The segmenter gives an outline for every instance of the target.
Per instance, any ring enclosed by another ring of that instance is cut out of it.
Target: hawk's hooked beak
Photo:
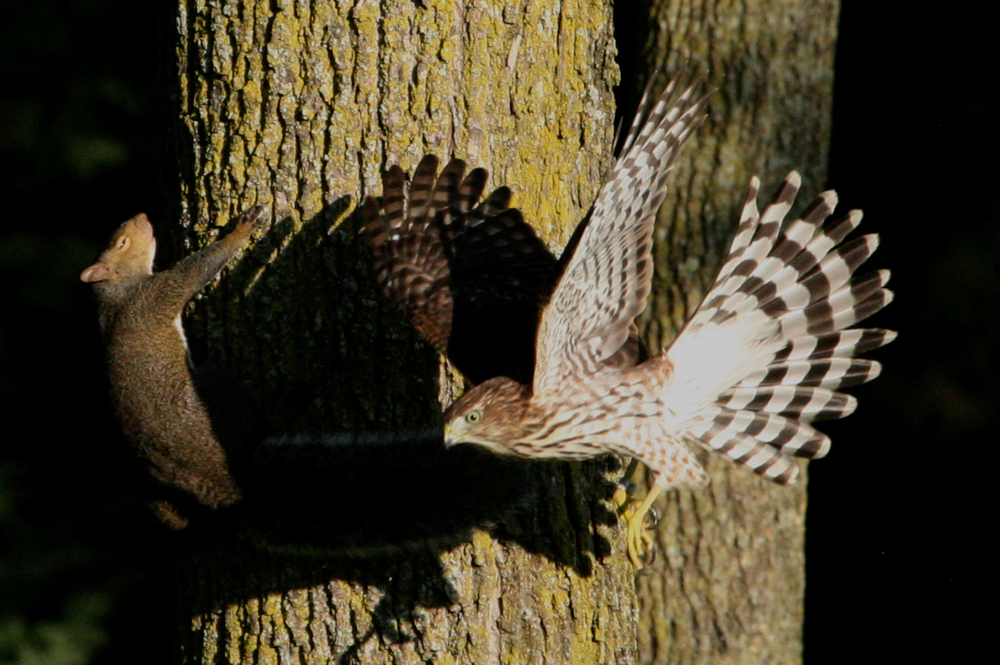
[[[461,433],[457,431],[451,422],[444,424],[444,443],[446,448],[450,448],[462,442],[461,439]]]

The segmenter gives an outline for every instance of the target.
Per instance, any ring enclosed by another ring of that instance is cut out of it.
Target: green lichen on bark
[[[392,162],[411,170],[426,151],[488,167],[492,184],[512,187],[516,204],[552,245],[561,245],[588,208],[612,159],[613,87],[618,80],[609,2],[528,0],[314,1],[258,0],[244,2],[192,0],[177,4],[175,43],[180,224],[174,244],[188,248],[206,243],[216,227],[254,203],[267,206],[276,224],[223,283],[195,306],[189,327],[194,346],[253,380],[283,428],[300,431],[400,431],[432,425],[439,410],[438,358],[373,291],[367,250],[350,211],[363,196],[380,193],[380,172]],[[437,663],[634,662],[636,614],[632,575],[604,503],[603,464],[545,466],[545,485],[528,517],[510,526],[503,540],[482,532],[455,548],[367,560],[313,561],[261,552],[220,532],[182,553],[178,579],[184,662],[225,663],[432,662]],[[364,510],[363,497],[343,510]]]

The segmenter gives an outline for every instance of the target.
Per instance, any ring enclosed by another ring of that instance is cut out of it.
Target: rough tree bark
[[[802,194],[793,214],[824,188],[830,139],[834,56],[839,3],[834,0],[771,0],[762,3],[696,2],[689,0],[651,0],[639,20],[648,21],[649,29],[639,59],[647,69],[666,58],[670,72],[689,58],[692,66],[709,70],[709,85],[717,89],[710,102],[708,122],[695,134],[678,163],[657,230],[654,295],[642,323],[649,347],[659,350],[670,341],[701,300],[712,281],[730,241],[751,175],[763,178],[762,196],[769,196],[787,172],[795,168],[803,174]],[[663,516],[656,536],[660,557],[653,567],[637,578],[640,607],[640,663],[745,664],[802,662],[806,475],[793,487],[778,487],[708,453],[701,454],[713,481],[701,492],[673,492],[657,505]],[[632,88],[641,90],[641,79]]]
[[[609,1],[499,1],[190,0],[178,3],[172,20],[177,106],[174,127],[179,166],[177,254],[205,244],[218,226],[253,204],[265,204],[277,224],[193,311],[188,329],[196,356],[223,363],[253,383],[282,432],[410,432],[435,425],[440,396],[452,390],[435,356],[373,291],[368,253],[349,210],[362,196],[380,192],[380,172],[392,162],[411,170],[426,151],[488,167],[493,185],[509,184],[518,205],[551,245],[560,247],[589,206],[610,163],[614,112],[612,90],[618,78]],[[632,577],[613,518],[604,504],[606,462],[546,466],[528,512],[501,529],[475,531],[460,542],[374,557],[304,556],[263,551],[221,526],[184,533],[177,579],[183,663],[435,663],[634,662],[637,615]],[[363,491],[329,507],[330,512],[365,513],[372,495],[388,490],[375,470]],[[310,507],[285,503],[288,522]],[[321,473],[301,482],[324,484]]]
[[[427,427],[453,388],[431,352],[372,291],[365,249],[342,197],[377,193],[380,169],[395,161],[410,169],[424,152],[459,156],[491,170],[491,183],[512,186],[516,203],[554,246],[560,246],[589,205],[610,162],[611,89],[617,79],[608,3],[573,2],[280,2],[179,2],[175,17],[179,218],[173,245],[186,251],[207,242],[215,227],[253,203],[267,204],[279,224],[195,310],[189,330],[197,353],[235,368],[255,385],[282,431],[405,432]],[[184,662],[631,662],[636,658],[633,585],[616,529],[608,527],[600,465],[546,467],[532,510],[506,528],[475,532],[461,543],[375,558],[307,557],[263,552],[225,529],[187,533],[179,560],[178,588]],[[772,185],[790,168],[802,169],[807,193],[824,180],[837,3],[777,1],[755,6],[653,2],[646,62],[668,53],[674,71],[678,52],[709,68],[716,93],[709,122],[684,150],[658,232],[657,284],[644,324],[654,350],[666,342],[699,301],[725,248],[746,183],[753,172]],[[801,652],[805,487],[778,488],[706,456],[714,483],[706,492],[670,495],[659,534],[660,562],[638,580],[643,609],[639,643],[643,662],[797,662]],[[339,509],[364,512],[369,499],[362,493]],[[376,473],[369,491],[382,492]]]

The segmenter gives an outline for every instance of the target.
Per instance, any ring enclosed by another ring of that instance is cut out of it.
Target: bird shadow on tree
[[[242,369],[240,375],[262,398],[263,409],[247,399],[247,421],[262,411],[270,417],[272,436],[255,447],[228,450],[245,498],[232,508],[201,515],[177,537],[180,574],[198,575],[213,569],[221,578],[210,584],[179,584],[177,589],[202,590],[180,603],[199,615],[238,601],[343,580],[382,590],[372,631],[389,643],[412,639],[415,629],[404,627],[418,607],[452,606],[459,598],[441,563],[441,554],[471,540],[475,529],[487,529],[500,543],[513,544],[585,576],[592,575],[594,562],[611,554],[610,544],[596,529],[616,519],[602,502],[614,489],[605,477],[611,457],[585,463],[534,462],[501,457],[472,446],[444,448],[439,401],[437,356],[374,290],[368,250],[355,215],[329,230],[344,215],[345,199],[339,199],[295,231],[289,220],[278,221],[198,308],[192,349],[212,362]],[[234,422],[231,403],[214,390],[202,394],[214,422]],[[213,348],[210,335],[219,330],[255,341],[248,345]],[[206,556],[218,564],[205,567]],[[267,380],[253,382],[253,373]]]

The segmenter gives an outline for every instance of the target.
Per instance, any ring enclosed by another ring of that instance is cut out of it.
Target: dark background
[[[876,266],[892,268],[897,300],[872,323],[902,331],[899,340],[876,354],[887,369],[877,381],[853,391],[862,401],[857,415],[825,426],[836,443],[831,456],[811,466],[807,554],[806,659],[808,665],[848,662],[961,662],[987,635],[985,601],[991,597],[986,539],[997,522],[984,516],[996,422],[1000,287],[1000,199],[996,188],[998,142],[994,26],[984,3],[962,3],[963,10],[899,14],[859,0],[844,0],[838,49],[830,185],[838,189],[844,208],[864,208],[867,229],[883,235]],[[156,4],[114,0],[40,0],[4,7],[0,27],[0,190],[4,209],[0,229],[0,397],[4,427],[0,436],[0,662],[95,663],[158,662],[146,646],[165,643],[174,619],[164,599],[170,582],[166,537],[141,508],[129,501],[128,470],[107,402],[93,302],[77,275],[95,257],[115,225],[141,210],[160,220],[168,194],[157,189],[160,168],[156,115],[166,102],[157,87]]]

